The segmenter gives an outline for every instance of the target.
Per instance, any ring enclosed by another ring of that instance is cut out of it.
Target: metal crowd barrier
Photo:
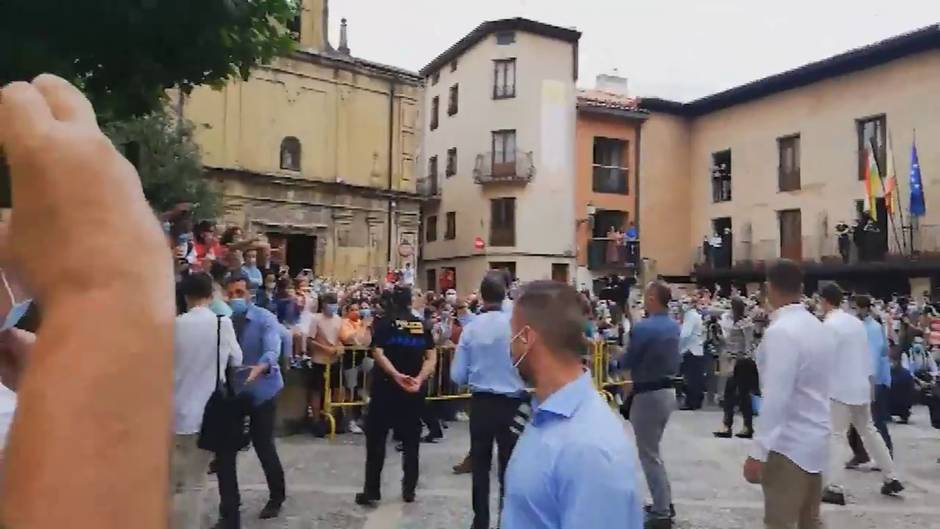
[[[336,430],[336,409],[362,407],[368,404],[372,370],[378,369],[372,362],[369,348],[346,347],[332,365],[340,365],[338,380],[334,380],[332,371],[336,368],[324,369],[324,387],[327,388],[321,398],[322,404],[321,414],[329,424],[329,437],[334,439]],[[469,399],[471,395],[469,388],[455,384],[450,380],[450,368],[456,350],[454,346],[436,347],[437,360],[435,370],[426,383],[427,388],[426,401],[447,401]],[[631,382],[610,371],[611,348],[606,342],[591,342],[589,367],[594,385],[611,406],[615,405],[613,389],[630,385]],[[371,364],[369,369],[362,367]]]

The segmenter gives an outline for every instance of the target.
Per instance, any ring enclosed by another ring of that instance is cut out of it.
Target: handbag
[[[203,420],[197,442],[197,446],[201,449],[213,452],[236,452],[246,447],[250,443],[249,422],[250,399],[247,395],[234,393],[231,383],[232,376],[227,376],[225,384],[221,383],[220,374],[221,369],[220,360],[221,322],[223,316],[217,316],[216,379],[215,389],[207,401],[204,411]]]

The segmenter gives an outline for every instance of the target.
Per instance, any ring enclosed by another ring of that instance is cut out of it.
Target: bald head
[[[536,332],[546,348],[557,354],[564,355],[572,359],[579,359],[586,351],[584,331],[586,321],[581,306],[581,295],[572,287],[563,283],[543,280],[531,282],[523,287],[519,297],[514,304],[514,318],[520,326],[528,326]]]

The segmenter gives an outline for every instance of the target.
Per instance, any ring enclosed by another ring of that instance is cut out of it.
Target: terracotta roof
[[[640,107],[647,110],[694,117],[785,91],[805,86],[828,79],[867,69],[912,55],[940,48],[940,23],[923,28],[858,48],[812,63],[685,103],[656,98],[641,98]]]
[[[634,97],[630,97],[594,89],[578,90],[578,106],[583,105],[621,110],[627,110],[634,111],[639,110],[638,99]]]

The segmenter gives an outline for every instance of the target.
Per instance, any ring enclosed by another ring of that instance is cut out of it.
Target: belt
[[[484,391],[476,391],[471,394],[472,399],[499,399],[522,400],[524,394],[501,394]]]
[[[636,382],[633,386],[633,393],[634,395],[666,389],[674,388],[674,384],[673,380],[669,378],[666,378],[655,381],[647,382]]]

